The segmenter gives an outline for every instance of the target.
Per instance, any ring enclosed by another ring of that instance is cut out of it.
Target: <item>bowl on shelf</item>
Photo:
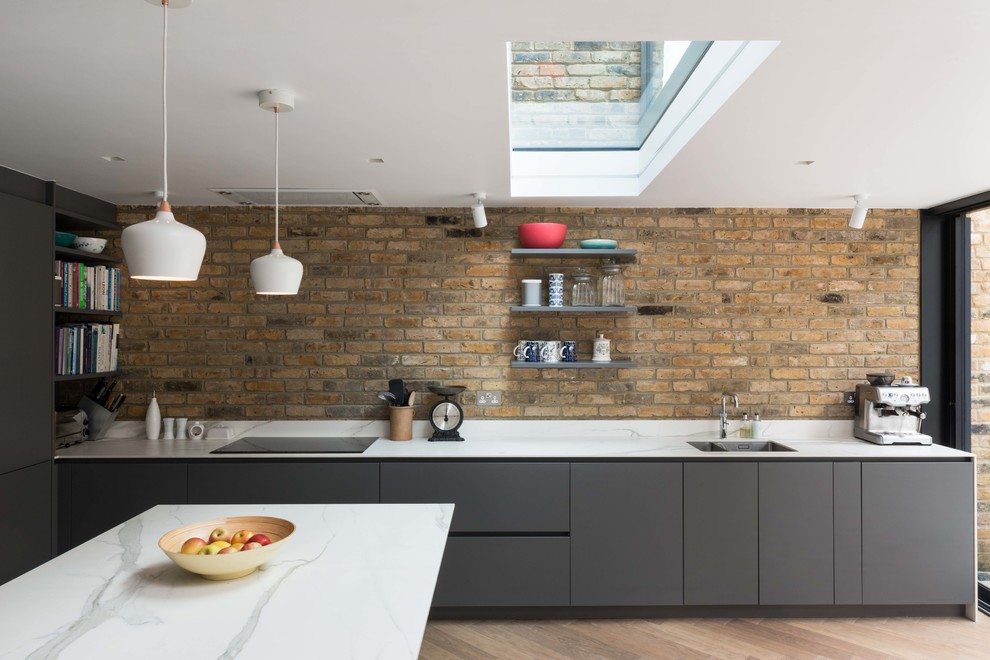
[[[55,234],[55,245],[61,247],[70,247],[77,238],[78,237],[74,234],[66,232],[56,231]]]
[[[528,223],[519,225],[518,230],[519,240],[522,248],[539,249],[555,249],[560,248],[566,237],[567,225],[560,223]]]
[[[229,580],[250,574],[280,551],[296,528],[289,520],[265,516],[238,516],[198,522],[172,530],[161,537],[158,544],[164,553],[176,564],[186,570],[211,580]],[[183,554],[180,550],[183,544],[192,537],[198,537],[208,541],[210,533],[219,527],[224,527],[232,534],[242,530],[249,530],[256,534],[265,534],[271,539],[271,543],[255,549],[217,555]]]
[[[71,244],[72,248],[93,253],[101,253],[105,248],[107,243],[107,239],[91,237],[76,237]]]
[[[584,249],[615,249],[617,246],[617,241],[610,239],[586,239],[579,242],[580,247]]]

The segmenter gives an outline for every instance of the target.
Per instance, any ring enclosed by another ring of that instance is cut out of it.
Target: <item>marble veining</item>
[[[196,505],[158,506],[0,587],[0,658],[255,658],[294,657],[416,658],[418,654],[453,511],[453,504],[370,504],[362,505]],[[274,559],[252,575],[216,583],[188,573],[171,563],[156,545],[159,537],[174,527],[216,517],[263,514],[287,518],[297,524],[297,531]]]

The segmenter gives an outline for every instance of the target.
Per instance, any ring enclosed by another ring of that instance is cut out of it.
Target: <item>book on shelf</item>
[[[56,272],[62,279],[62,307],[68,309],[107,311],[115,312],[120,311],[120,301],[119,292],[121,273],[119,268],[103,265],[93,265],[77,262],[56,260],[55,264]]]
[[[56,375],[76,375],[114,371],[118,369],[118,347],[120,326],[116,323],[111,324],[99,323],[73,323],[56,326],[55,355]]]

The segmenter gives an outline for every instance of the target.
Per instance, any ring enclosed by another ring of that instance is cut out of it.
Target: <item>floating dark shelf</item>
[[[537,313],[624,313],[635,312],[637,308],[630,306],[566,306],[560,307],[538,306],[512,306],[510,311],[514,312]]]
[[[637,250],[620,248],[610,249],[590,249],[574,248],[544,249],[512,248],[511,255],[526,256],[567,257],[584,257],[588,258],[619,257],[630,257],[637,254]]]
[[[578,361],[576,362],[558,362],[554,363],[544,362],[511,361],[511,366],[521,368],[536,368],[551,369],[558,368],[571,369],[575,368],[579,369],[592,368],[633,368],[637,365],[631,361],[613,360],[609,362]]]

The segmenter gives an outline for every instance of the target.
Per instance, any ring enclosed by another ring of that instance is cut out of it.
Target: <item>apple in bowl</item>
[[[250,574],[280,551],[295,529],[293,522],[278,518],[262,516],[241,516],[199,522],[172,530],[159,538],[159,547],[176,564],[186,570],[212,580],[227,580]],[[232,541],[241,531],[248,534],[246,541]],[[262,544],[256,537],[265,537],[270,543]]]

